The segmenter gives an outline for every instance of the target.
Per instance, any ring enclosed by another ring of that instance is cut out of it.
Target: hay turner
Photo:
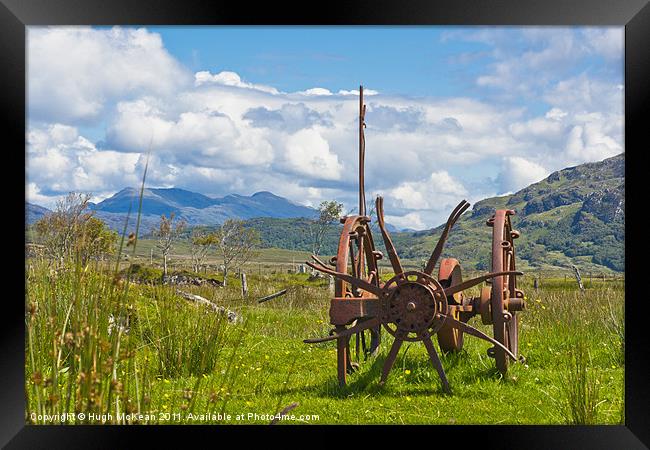
[[[326,338],[305,339],[305,343],[318,343],[337,340],[338,381],[343,386],[346,382],[346,375],[358,367],[362,346],[364,355],[375,354],[379,347],[382,328],[395,339],[384,362],[380,384],[385,382],[403,343],[421,341],[440,377],[444,392],[452,391],[432,339],[435,334],[442,352],[461,351],[465,333],[492,343],[487,354],[495,359],[497,368],[505,374],[511,361],[518,361],[518,312],[524,309],[524,293],[517,288],[517,276],[523,273],[516,271],[514,241],[520,234],[511,227],[512,210],[497,210],[485,225],[492,227],[492,264],[490,273],[468,280],[463,280],[461,265],[457,259],[447,258],[440,260],[446,240],[453,226],[470,205],[464,200],[452,211],[444,229],[423,270],[405,270],[385,225],[383,197],[376,197],[376,210],[377,222],[394,274],[390,280],[382,282],[379,276],[378,262],[385,256],[375,248],[370,224],[372,219],[365,212],[364,174],[365,141],[365,109],[362,85],[360,89],[359,145],[359,214],[342,218],[343,228],[340,236],[337,254],[326,263],[313,255],[313,262],[306,262],[311,268],[335,277],[335,293],[330,306],[330,321],[334,328]],[[493,338],[467,323],[473,316],[481,316],[482,323],[493,326]],[[478,297],[469,297],[463,291],[486,282]],[[356,363],[351,360],[350,342],[353,335],[356,339]]]

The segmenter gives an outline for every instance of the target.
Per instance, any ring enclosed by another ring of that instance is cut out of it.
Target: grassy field
[[[182,287],[240,314],[242,321],[230,324],[224,316],[182,299],[172,287],[129,283],[110,272],[72,264],[56,271],[47,261],[27,260],[26,367],[27,423],[47,423],[268,423],[271,416],[296,401],[295,418],[280,423],[358,424],[373,423],[406,424],[548,424],[581,423],[618,424],[623,422],[624,341],[623,337],[624,289],[623,281],[586,280],[586,292],[581,293],[572,279],[545,277],[538,292],[533,289],[531,275],[520,278],[527,297],[527,309],[521,314],[520,347],[526,363],[515,364],[505,379],[496,371],[494,361],[485,354],[489,344],[467,335],[463,352],[440,356],[454,393],[447,396],[421,342],[403,346],[386,386],[378,386],[381,368],[393,338],[385,332],[379,353],[361,364],[361,369],[350,376],[348,386],[339,388],[336,378],[335,343],[304,345],[303,338],[325,336],[330,329],[328,314],[330,292],[325,279],[310,280],[308,274],[248,272],[249,296],[242,299],[239,281],[234,275],[227,288],[200,286]],[[289,265],[293,257],[268,249],[265,263]],[[259,305],[256,299],[287,287],[287,295]],[[474,317],[469,323],[491,335],[493,331]],[[138,251],[142,263],[150,251],[145,244]]]

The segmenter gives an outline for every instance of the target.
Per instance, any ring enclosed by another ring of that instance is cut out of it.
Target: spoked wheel
[[[516,311],[508,311],[507,304],[510,299],[520,299],[524,294],[517,289],[516,275],[506,275],[493,278],[490,300],[494,333],[494,338],[505,346],[518,358],[518,317]],[[494,217],[488,221],[488,225],[493,227],[492,250],[492,272],[515,271],[515,261],[514,240],[520,235],[517,231],[512,230],[510,217],[515,212],[511,210],[497,210]],[[510,358],[501,348],[495,347],[494,354],[498,370],[503,374],[507,373]]]
[[[454,258],[446,258],[441,260],[438,273],[438,280],[444,289],[452,286],[456,286],[462,283],[462,271],[461,266],[458,260]],[[459,351],[463,348],[463,331],[446,324],[437,332],[437,338],[442,352]],[[448,298],[449,305],[466,305],[470,302],[461,291],[454,294]],[[450,316],[457,320],[467,322],[468,319],[462,317],[459,310],[455,310]]]
[[[348,274],[357,279],[363,280],[380,288],[377,265],[378,253],[375,249],[368,218],[363,216],[350,216],[345,220],[339,243],[337,256],[332,259],[331,263],[336,266],[336,271]],[[353,361],[353,355],[350,349],[350,336],[337,339],[338,365],[338,376],[340,384],[345,384],[346,374],[355,370],[358,366],[360,361],[377,352],[380,342],[380,325],[362,330],[354,335],[356,361]],[[354,284],[337,278],[335,282],[335,297],[359,298],[372,296]],[[352,322],[351,326],[356,326],[368,319],[364,318]],[[345,330],[346,326],[340,326],[335,329],[338,334]]]
[[[339,294],[359,297],[359,302],[368,302],[368,312],[373,303],[372,314],[362,312],[357,318],[365,316],[366,320],[355,324],[348,328],[338,327],[329,337],[305,339],[306,343],[320,343],[335,340],[339,342],[339,382],[345,383],[347,357],[349,353],[347,343],[352,335],[381,326],[395,338],[384,363],[380,384],[385,382],[404,341],[423,341],[431,362],[438,372],[445,392],[451,392],[442,364],[431,340],[445,325],[487,341],[515,359],[514,354],[499,341],[454,317],[451,312],[460,308],[451,308],[448,299],[459,293],[491,279],[521,273],[506,271],[493,272],[460,282],[456,279],[455,285],[445,288],[431,274],[441,253],[450,229],[470,204],[465,201],[461,202],[452,213],[431,257],[423,271],[405,271],[384,223],[383,198],[378,196],[376,204],[377,220],[395,276],[385,283],[379,283],[375,274],[377,256],[370,246],[371,240],[360,239],[364,246],[357,254],[366,256],[373,263],[368,263],[369,275],[365,278],[361,269],[364,265],[363,258],[350,257],[356,274],[347,273],[347,251],[351,256],[355,247],[347,240],[352,237],[370,236],[366,218],[347,218],[340,242],[339,255],[336,262],[341,271],[330,269],[313,254],[314,263],[306,262],[310,267],[335,277],[341,281]],[[350,305],[334,299],[332,304],[349,309]],[[331,309],[330,314],[333,323],[347,324],[347,321],[336,321]],[[457,278],[460,270],[457,263],[451,274],[456,270]],[[360,223],[355,227],[355,221],[362,219]],[[352,300],[358,306],[365,305]]]

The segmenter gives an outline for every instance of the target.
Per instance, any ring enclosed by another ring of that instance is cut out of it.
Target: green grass
[[[29,261],[27,270],[26,391],[29,423],[53,423],[30,415],[69,412],[103,414],[108,422],[119,423],[117,412],[143,412],[141,423],[269,423],[269,417],[247,418],[246,413],[273,414],[295,401],[300,405],[289,414],[318,416],[318,420],[303,418],[299,423],[342,424],[373,423],[504,424],[621,423],[623,419],[623,282],[593,280],[584,294],[578,291],[574,280],[543,278],[540,291],[534,292],[531,276],[522,278],[528,307],[521,315],[520,350],[526,359],[525,364],[515,364],[505,379],[496,371],[494,361],[485,354],[489,344],[467,335],[462,353],[440,355],[454,394],[446,395],[421,343],[404,344],[385,387],[378,386],[381,368],[393,338],[385,332],[378,355],[362,363],[359,371],[349,376],[347,387],[337,386],[335,343],[304,345],[303,338],[328,335],[330,294],[325,279],[310,280],[308,274],[266,273],[248,275],[249,296],[243,299],[236,278],[225,288],[191,286],[182,288],[242,314],[243,324],[228,323],[223,317],[179,298],[172,287],[140,285],[115,281],[111,273],[72,265],[54,273],[45,262]],[[129,333],[108,332],[110,315],[124,317]],[[288,287],[286,295],[259,305],[256,299]],[[228,420],[203,420],[200,414],[230,414]],[[469,323],[491,335],[493,330],[474,317]],[[77,418],[71,423],[102,423]]]

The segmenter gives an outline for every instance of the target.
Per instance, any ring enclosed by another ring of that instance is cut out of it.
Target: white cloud
[[[331,96],[335,94],[328,89],[319,87],[315,87],[302,91],[296,92],[296,94],[308,96]],[[336,94],[343,96],[359,96],[361,91],[357,90],[339,90]],[[370,96],[377,95],[379,92],[375,90],[369,89],[364,89],[364,96]]]
[[[357,96],[361,95],[359,90],[339,90],[338,93],[340,95],[353,95]],[[364,97],[369,96],[378,95],[379,93],[378,91],[370,89],[364,89]]]
[[[191,73],[168,54],[159,35],[143,30],[95,30],[87,28],[29,29],[29,56],[39,71],[29,70],[30,115],[28,157],[28,194],[45,204],[68,190],[90,190],[98,198],[139,183],[143,168],[143,153],[152,148],[147,184],[160,187],[176,186],[213,195],[269,190],[301,203],[315,205],[328,198],[346,202],[346,209],[356,208],[358,91],[316,87],[298,92],[286,92],[246,79],[231,71]],[[366,192],[384,192],[389,222],[399,227],[420,228],[440,225],[460,199],[476,200],[492,194],[515,191],[562,167],[605,158],[623,151],[623,100],[621,83],[586,72],[558,77],[555,68],[572,66],[571,55],[615,55],[616,45],[609,46],[608,31],[591,34],[593,42],[585,42],[585,35],[560,29],[554,38],[542,29],[529,29],[520,36],[527,45],[518,49],[507,40],[513,34],[486,30],[475,33],[473,39],[496,46],[490,54],[495,64],[477,76],[477,83],[510,92],[505,102],[498,97],[441,97],[410,97],[382,94],[366,88]],[[79,131],[92,119],[105,126],[106,135],[100,144],[92,142]],[[519,97],[533,98],[544,107],[531,112]]]
[[[498,179],[502,193],[515,192],[529,185],[544,179],[550,172],[541,165],[518,156],[511,156],[503,159],[501,172],[498,177]]]
[[[312,88],[304,91],[300,91],[296,93],[308,96],[329,96],[333,95],[332,92],[327,89],[323,88]]]
[[[593,52],[599,54],[608,59],[615,59],[622,60],[624,56],[624,27],[606,27],[602,28],[587,28],[581,31],[584,34],[586,43]]]
[[[445,171],[434,172],[426,179],[419,181],[406,181],[401,183],[396,187],[388,191],[388,195],[396,206],[410,210],[445,210],[449,205],[458,203],[468,193],[464,186]]]
[[[425,229],[427,225],[423,221],[419,213],[415,212],[411,212],[413,213],[408,213],[402,216],[397,216],[385,215],[385,221],[390,224],[400,229],[413,229],[418,230]]]
[[[141,155],[134,153],[126,153],[109,150],[99,150],[87,139],[79,134],[75,128],[59,124],[54,124],[44,128],[33,128],[28,135],[28,158],[26,170],[27,174],[28,198],[34,197],[33,203],[39,201],[51,205],[62,194],[73,191],[91,192],[95,193],[118,190],[117,186],[133,186],[138,177],[137,164]],[[50,200],[46,200],[46,195],[52,196]],[[42,190],[43,185],[47,187],[47,191]]]
[[[87,27],[58,27],[54,28],[28,27],[28,98],[30,118],[53,122],[93,121],[98,119],[112,101],[149,92],[154,95],[169,95],[189,81],[190,74],[165,49],[159,34],[150,32],[145,29],[124,29],[117,27],[106,30],[98,30]]]
[[[557,121],[561,120],[565,117],[566,117],[568,113],[564,111],[559,108],[553,107],[546,113],[544,117],[551,120],[555,120]]]
[[[568,112],[574,112],[578,113],[594,111],[601,111],[619,115],[623,115],[623,102],[622,89],[620,84],[615,82],[608,82],[591,78],[585,73],[580,74],[580,75],[562,80],[553,85],[544,95],[544,100],[556,107]]]
[[[343,167],[339,161],[337,155],[330,152],[329,144],[316,130],[310,129],[304,129],[288,137],[286,143],[286,151],[285,156],[287,165],[298,174],[304,174],[316,178],[328,180],[337,180],[341,178]]]
[[[566,141],[567,161],[573,164],[577,164],[588,161],[590,162],[597,161],[613,156],[622,152],[621,144],[605,134],[602,121],[597,116],[593,121],[588,121],[583,125],[576,125],[572,128]]]
[[[26,184],[26,201],[30,203],[40,205],[50,209],[56,205],[56,201],[60,198],[56,196],[52,196],[42,195],[40,189],[36,183],[31,182]]]
[[[273,94],[279,94],[278,90],[272,87],[264,85],[251,83],[242,81],[241,77],[237,73],[230,71],[223,71],[217,74],[212,74],[208,71],[200,71],[195,74],[195,85],[198,86],[205,84],[214,83],[222,85],[243,88],[252,89]]]

